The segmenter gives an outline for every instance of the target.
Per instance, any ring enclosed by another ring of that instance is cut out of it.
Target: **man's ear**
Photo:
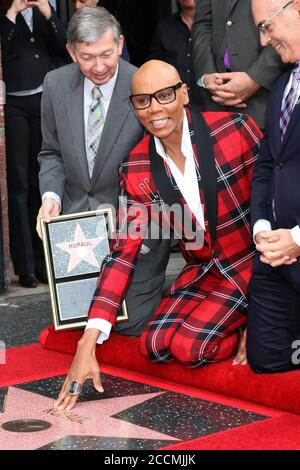
[[[300,0],[294,0],[293,7],[294,5],[294,8],[298,10],[299,15],[300,17]]]
[[[68,42],[66,46],[66,47],[74,63],[77,63],[77,59],[75,54],[74,49]]]
[[[119,40],[118,47],[118,52],[121,57],[121,55],[123,50],[124,42],[124,37],[121,33]]]
[[[189,96],[187,86],[185,83],[183,83],[182,88],[182,92],[184,100],[184,105],[187,106],[189,102]]]

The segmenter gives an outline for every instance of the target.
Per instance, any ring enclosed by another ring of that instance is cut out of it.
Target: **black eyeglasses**
[[[140,110],[145,109],[151,106],[152,98],[155,98],[158,103],[163,105],[168,104],[176,100],[176,90],[182,86],[182,82],[180,82],[175,85],[164,88],[159,90],[154,93],[150,94],[136,94],[129,96],[133,106],[136,110]]]
[[[270,17],[266,20],[261,23],[257,26],[258,30],[264,35],[266,35],[271,24],[273,19],[278,15],[284,11],[287,7],[293,3],[293,0],[288,2],[275,13]]]

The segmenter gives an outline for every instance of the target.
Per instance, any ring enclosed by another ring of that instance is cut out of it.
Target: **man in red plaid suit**
[[[154,362],[168,362],[174,359],[185,366],[194,367],[228,358],[237,350],[240,328],[246,323],[248,282],[251,274],[254,251],[250,226],[250,191],[252,171],[259,149],[260,131],[250,118],[242,114],[216,113],[191,114],[185,107],[188,102],[187,88],[173,67],[161,61],[149,61],[140,68],[133,78],[131,100],[137,116],[149,133],[132,151],[121,167],[121,188],[118,235],[112,243],[112,254],[104,260],[95,294],[90,308],[87,329],[79,342],[77,352],[57,402],[60,409],[73,407],[85,378],[92,376],[96,390],[102,391],[98,364],[95,358],[95,345],[107,338],[99,322],[105,322],[113,326],[120,305],[125,296],[133,274],[140,249],[144,238],[150,236],[153,226],[161,228],[161,236],[165,236],[166,228],[171,227],[179,240],[180,247],[187,263],[160,304],[152,320],[140,338],[141,352]]]

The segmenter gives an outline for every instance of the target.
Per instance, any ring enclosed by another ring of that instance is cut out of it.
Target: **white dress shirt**
[[[268,231],[272,230],[270,221],[269,221],[265,219],[260,219],[254,224],[253,231],[253,237],[255,242],[255,236],[261,231]],[[290,230],[292,238],[297,245],[300,246],[300,227],[297,225]],[[291,89],[293,76],[291,75],[284,92],[282,102],[282,107],[286,97]],[[300,96],[300,82],[298,82],[298,83],[296,94],[296,98],[293,107],[293,109],[298,102],[299,102]]]
[[[31,32],[33,31],[33,14],[32,7],[29,7],[22,11],[21,13],[27,25]]]
[[[196,218],[201,228],[205,230],[205,226],[203,210],[200,199],[199,188],[197,178],[194,153],[190,136],[188,122],[186,114],[184,113],[182,138],[181,147],[181,151],[185,158],[185,163],[184,174],[180,171],[173,161],[166,153],[161,142],[158,138],[154,137],[157,152],[167,164],[176,183],[188,206]]]

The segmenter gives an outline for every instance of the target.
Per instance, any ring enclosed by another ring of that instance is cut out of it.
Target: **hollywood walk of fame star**
[[[113,417],[118,413],[134,406],[161,395],[161,392],[107,399],[101,399],[97,401],[78,403],[71,413],[66,411],[58,416],[48,411],[53,409],[54,400],[37,394],[13,387],[9,387],[6,398],[4,411],[0,416],[0,450],[33,450],[69,435],[76,436],[86,436],[117,437],[143,439],[166,440],[171,443],[178,440],[167,435]],[[1,426],[7,421],[29,419],[48,421],[52,424],[51,428],[39,432],[25,433],[20,433],[5,431]]]
[[[82,261],[86,261],[87,263],[92,265],[98,268],[100,268],[99,264],[93,252],[93,250],[105,237],[100,237],[89,239],[86,238],[79,224],[77,224],[76,227],[73,242],[56,243],[55,246],[69,253],[70,257],[67,272],[69,273]]]

